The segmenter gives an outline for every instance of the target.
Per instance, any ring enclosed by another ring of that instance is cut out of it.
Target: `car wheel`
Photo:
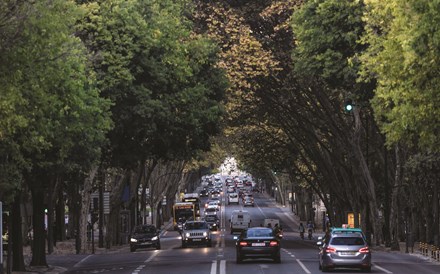
[[[210,239],[207,243],[207,247],[211,247],[212,245],[212,243]]]
[[[274,257],[274,262],[277,263],[281,263],[281,257],[282,256],[278,255]]]
[[[363,271],[368,273],[371,272],[371,266],[364,268]]]
[[[159,244],[157,244],[155,249],[158,250],[162,249],[161,248],[161,245]]]
[[[136,250],[136,248],[134,247],[130,247],[130,251],[133,252],[137,251]]]
[[[186,248],[187,245],[183,242],[182,243],[182,248]]]

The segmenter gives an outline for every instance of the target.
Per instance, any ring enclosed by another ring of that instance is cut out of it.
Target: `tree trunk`
[[[353,134],[353,150],[356,157],[359,162],[359,168],[362,173],[366,191],[368,203],[370,208],[370,215],[374,230],[375,241],[376,245],[380,245],[383,239],[382,232],[382,228],[378,212],[377,200],[375,190],[375,183],[372,177],[362,152],[360,139],[361,137],[361,133],[362,123],[360,117],[359,108],[354,108],[353,114],[355,119],[355,128]]]
[[[81,207],[79,232],[81,245],[81,249],[80,253],[85,254],[87,253],[87,240],[88,220],[89,210],[91,198],[91,193],[93,185],[93,181],[96,175],[99,166],[94,166],[89,173],[89,176],[85,179],[83,188],[82,193],[82,200]]]
[[[399,145],[395,145],[396,168],[395,173],[394,186],[392,192],[391,208],[390,219],[390,229],[391,249],[396,251],[400,251],[399,240],[399,220],[398,215],[399,207],[398,202],[401,178],[401,167],[400,152]]]
[[[46,255],[46,236],[44,205],[45,191],[39,182],[35,181],[30,186],[32,195],[33,211],[33,228],[34,236],[32,248],[32,259],[30,263],[31,266],[47,266]]]
[[[11,217],[11,225],[12,229],[10,231],[10,240],[8,244],[11,245],[12,243],[12,256],[13,254],[12,263],[12,271],[25,271],[25,268],[23,252],[22,224],[21,207],[20,209],[21,203],[21,192],[18,192],[15,197],[12,208]]]

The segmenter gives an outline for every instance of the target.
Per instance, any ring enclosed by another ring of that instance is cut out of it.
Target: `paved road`
[[[220,214],[222,222],[222,229],[214,234],[214,239],[212,247],[199,247],[181,248],[181,241],[178,233],[174,231],[167,231],[161,239],[162,250],[139,250],[133,253],[129,252],[128,247],[113,254],[48,256],[48,263],[66,269],[65,273],[73,274],[86,273],[100,273],[141,274],[145,273],[164,274],[176,273],[183,274],[269,274],[292,273],[304,274],[321,273],[318,268],[317,251],[314,240],[301,240],[297,232],[298,223],[294,216],[290,213],[288,208],[277,207],[273,200],[262,194],[255,194],[255,207],[245,208],[251,213],[253,226],[263,223],[264,218],[276,218],[280,219],[285,232],[282,244],[281,264],[274,263],[270,260],[254,260],[246,261],[242,264],[235,264],[235,242],[229,230],[228,218],[233,209],[242,209],[242,205],[226,205],[224,200]],[[377,251],[373,253],[373,264],[372,273],[385,273],[408,274],[418,273],[429,274],[440,273],[440,264],[431,263],[423,257],[399,253]],[[360,273],[356,270],[337,270],[333,273]]]

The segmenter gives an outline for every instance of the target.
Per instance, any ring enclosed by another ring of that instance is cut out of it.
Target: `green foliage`
[[[363,6],[362,1],[356,0],[345,1],[333,0],[320,0],[316,1],[307,1],[299,9],[295,11],[292,17],[292,27],[295,34],[296,42],[296,47],[293,52],[294,68],[295,72],[308,78],[320,78],[326,81],[330,86],[352,90],[355,84],[359,64],[354,57],[364,47],[356,43],[364,29],[362,19]]]
[[[209,148],[209,136],[217,133],[219,120],[223,112],[220,104],[226,84],[222,71],[216,67],[217,57],[217,49],[211,41],[191,33],[192,25],[184,15],[187,7],[184,2],[139,0],[122,1],[106,1],[90,2],[83,6],[89,13],[79,25],[80,35],[89,49],[94,53],[94,67],[98,74],[98,82],[103,91],[103,95],[113,101],[112,116],[116,127],[108,134],[111,142],[107,158],[116,166],[131,166],[140,161],[150,158],[187,158],[200,149],[205,150]]]
[[[32,5],[32,9],[26,15],[22,32],[13,45],[4,49],[0,71],[0,78],[5,85],[1,95],[7,98],[2,101],[2,115],[14,112],[14,116],[9,116],[9,126],[2,127],[1,145],[3,158],[1,163],[5,165],[2,169],[9,170],[8,174],[15,174],[16,178],[25,171],[31,173],[36,169],[48,170],[57,167],[59,172],[66,168],[65,162],[69,161],[86,168],[99,158],[99,149],[105,139],[105,132],[111,127],[107,111],[109,106],[108,102],[100,97],[94,79],[94,73],[89,69],[87,53],[80,40],[73,36],[73,26],[80,17],[81,12],[72,1],[57,0],[55,1],[40,1]],[[7,177],[12,182],[18,181]]]
[[[410,146],[414,146],[427,150],[438,151],[440,146],[439,139],[440,127],[440,100],[438,93],[440,65],[440,43],[438,26],[440,21],[440,3],[436,1],[369,1],[369,13],[364,17],[368,27],[368,34],[364,37],[363,42],[370,45],[369,50],[361,57],[364,64],[364,78],[373,77],[377,79],[378,85],[373,103],[374,110],[381,129],[386,135],[388,145],[403,143]]]

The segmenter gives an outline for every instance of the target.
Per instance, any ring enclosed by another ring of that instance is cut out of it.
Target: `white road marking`
[[[210,274],[216,274],[217,270],[217,262],[215,259],[213,262],[212,260],[211,270]]]
[[[394,272],[389,271],[386,269],[379,266],[375,264],[373,264],[373,268],[374,267],[388,274],[392,274]]]
[[[74,265],[74,267],[79,267],[80,265],[94,255],[90,255],[86,257]]]
[[[226,260],[221,260],[220,265],[220,273],[218,274],[226,274]]]
[[[298,259],[296,259],[296,260],[301,267],[302,267],[305,272],[305,273],[310,274],[311,274],[311,273],[303,263]]]

